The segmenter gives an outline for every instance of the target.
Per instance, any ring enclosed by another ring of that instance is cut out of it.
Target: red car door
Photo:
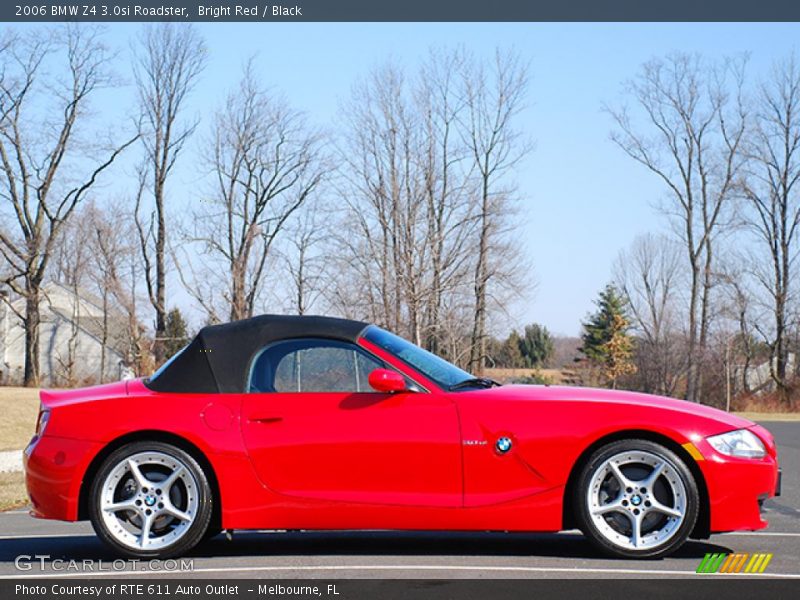
[[[250,393],[243,397],[241,430],[252,462],[263,483],[273,491],[290,496],[359,503],[423,506],[461,506],[463,485],[458,417],[454,403],[444,396],[425,392],[378,393],[370,389],[367,380],[369,371],[386,366],[356,345],[328,340],[306,339],[279,342],[262,351],[251,368]]]

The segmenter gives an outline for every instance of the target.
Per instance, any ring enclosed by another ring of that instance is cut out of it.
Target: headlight
[[[740,429],[726,433],[706,438],[715,450],[725,455],[746,458],[763,458],[766,454],[766,450],[764,445],[760,439],[754,434],[748,430],[744,429]]]

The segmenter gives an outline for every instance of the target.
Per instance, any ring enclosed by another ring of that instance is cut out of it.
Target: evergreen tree
[[[613,389],[616,387],[617,381],[621,376],[635,372],[636,368],[632,363],[633,339],[628,333],[630,327],[627,315],[627,307],[625,299],[613,285],[609,284],[600,294],[596,303],[597,311],[589,316],[589,320],[583,323],[582,346],[580,350],[590,361],[601,368],[603,374]]]
[[[518,333],[514,329],[502,344],[498,354],[498,365],[507,368],[520,368],[525,366],[525,361],[521,351],[521,339]]]
[[[519,341],[521,354],[527,367],[543,367],[551,357],[554,351],[554,344],[553,339],[547,328],[541,325],[535,323],[525,327],[524,336]]]
[[[166,359],[171,357],[187,344],[189,340],[187,325],[181,312],[178,308],[174,308],[168,312],[166,321],[164,347]]]

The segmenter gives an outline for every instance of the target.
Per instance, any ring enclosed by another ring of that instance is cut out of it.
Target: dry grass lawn
[[[29,503],[24,481],[24,474],[21,472],[13,472],[11,473],[0,473],[0,511],[21,507]]]
[[[32,437],[35,428],[39,405],[38,389],[9,387],[0,387],[0,451],[19,450],[25,447]],[[9,473],[0,473],[0,510],[6,510],[26,505],[28,500],[24,482],[24,474],[19,471]]]
[[[545,378],[554,385],[560,385],[564,383],[565,377],[565,371],[557,369],[539,369],[521,368],[517,369],[509,368],[489,368],[485,371],[487,376],[502,382],[507,382],[516,378],[532,377],[537,375]]]
[[[38,389],[26,388],[0,387],[0,451],[19,450],[25,447],[32,437],[35,428],[39,405]],[[24,482],[24,474],[19,471],[9,473],[0,473],[0,510],[6,510],[26,505],[28,500]]]
[[[790,413],[768,412],[735,412],[734,414],[756,422],[765,421],[800,421],[800,413]]]
[[[15,450],[24,448],[30,440],[34,432],[38,414],[39,402],[38,389],[10,387],[0,387],[0,451]]]

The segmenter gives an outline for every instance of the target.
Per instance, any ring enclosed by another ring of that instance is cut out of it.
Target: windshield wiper
[[[469,387],[476,386],[485,388],[489,388],[493,386],[500,386],[501,384],[493,379],[482,377],[477,377],[473,378],[470,378],[450,386],[448,391],[453,391]]]

